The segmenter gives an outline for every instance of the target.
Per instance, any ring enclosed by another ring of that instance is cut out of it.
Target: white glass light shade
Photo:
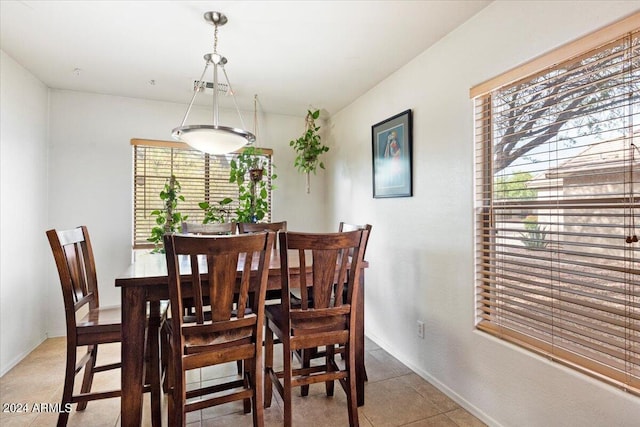
[[[192,125],[190,126],[183,126],[173,129],[172,135],[174,138],[184,142],[196,149],[211,154],[226,154],[237,150],[247,144],[255,141],[255,136],[251,133],[240,129],[223,126],[209,125]]]

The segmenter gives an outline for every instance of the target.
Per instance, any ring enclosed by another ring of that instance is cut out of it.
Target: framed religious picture
[[[373,190],[373,198],[412,197],[412,110],[407,110],[372,126]]]

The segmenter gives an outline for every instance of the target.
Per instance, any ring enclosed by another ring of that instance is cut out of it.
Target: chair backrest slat
[[[204,300],[202,290],[202,286],[199,267],[198,258],[197,256],[191,256],[190,259],[191,271],[191,275],[193,298],[195,302],[194,307],[196,318],[196,323],[201,324],[204,322],[204,315],[203,302]]]
[[[238,253],[228,254],[211,255],[207,256],[210,303],[212,315],[212,320],[215,322],[229,320],[232,315],[236,282],[238,263]],[[246,280],[243,273],[241,280]],[[240,291],[239,298],[244,297]]]

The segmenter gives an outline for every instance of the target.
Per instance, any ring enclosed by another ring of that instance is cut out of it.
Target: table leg
[[[356,321],[357,325],[356,340],[356,352],[355,356],[356,360],[356,380],[357,402],[358,406],[363,406],[365,402],[364,389],[366,374],[365,366],[364,329],[364,268],[359,276],[360,285],[358,295],[358,303],[356,309]]]
[[[148,379],[144,382],[150,382],[151,394],[151,414],[153,427],[161,427],[161,379],[162,375],[160,363],[159,334],[161,321],[160,316],[160,302],[156,300],[149,302],[149,315],[147,331],[148,337],[148,374]]]
[[[146,302],[144,289],[140,287],[122,287],[122,329],[121,360],[122,364],[121,371],[121,427],[127,427],[140,426],[142,417],[143,374],[144,366],[145,333],[146,315]]]

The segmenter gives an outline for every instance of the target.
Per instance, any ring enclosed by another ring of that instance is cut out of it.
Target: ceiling
[[[82,91],[186,104],[191,98],[193,81],[198,79],[204,66],[203,54],[213,51],[213,27],[204,21],[203,14],[211,10],[225,13],[229,23],[219,28],[218,52],[228,59],[226,69],[240,108],[252,111],[254,94],[258,95],[261,112],[301,115],[309,108],[319,108],[327,116],[339,111],[457,27],[491,2],[483,0],[409,1],[52,1],[24,1],[2,0],[0,4],[0,47],[50,88]],[[211,104],[211,96],[199,95],[196,104]],[[221,100],[221,107],[233,107],[233,98],[228,96]]]

